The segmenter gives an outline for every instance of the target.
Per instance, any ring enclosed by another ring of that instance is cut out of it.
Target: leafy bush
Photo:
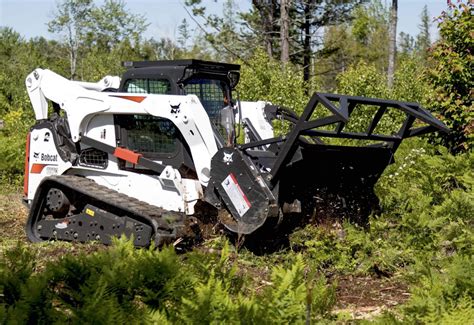
[[[472,233],[472,215],[474,215],[474,199],[473,192],[474,176],[473,172],[474,158],[472,153],[456,156],[450,154],[441,146],[438,155],[435,151],[424,155],[425,149],[412,148],[404,159],[387,171],[387,177],[383,178],[377,188],[386,212],[401,219],[399,233],[404,235],[403,241],[411,247],[426,250],[440,248],[443,244],[447,250],[464,251],[471,249],[468,238]]]
[[[353,270],[357,264],[353,258],[353,250],[344,239],[345,233],[333,231],[312,225],[308,225],[302,229],[297,230],[290,235],[290,244],[293,251],[299,252],[303,252],[308,258],[309,263],[315,268],[319,270],[331,270],[342,271]],[[358,241],[354,239],[351,243],[356,246]],[[364,233],[360,232],[363,238],[365,239]]]
[[[429,93],[429,87],[424,77],[425,73],[424,68],[418,64],[415,60],[408,58],[400,62],[395,74],[393,90],[389,90],[386,85],[386,76],[377,69],[374,64],[368,64],[362,60],[337,76],[338,85],[337,92],[341,94],[387,99],[424,103],[424,99]],[[378,107],[373,107],[361,105],[351,114],[349,122],[345,127],[348,131],[359,132],[365,132],[370,122],[378,109]],[[406,116],[402,111],[395,109],[389,109],[379,122],[374,132],[389,135],[398,132]]]
[[[0,131],[0,154],[3,158],[0,162],[0,181],[2,185],[2,191],[11,191],[12,189],[16,190],[21,184],[24,165],[24,161],[26,140],[26,136],[31,119],[31,114],[25,113],[21,107],[19,109],[10,111],[3,117],[5,128]]]
[[[453,152],[466,151],[472,149],[474,122],[474,106],[473,102],[474,76],[474,55],[472,51],[474,44],[472,33],[474,29],[474,20],[472,19],[474,8],[472,1],[458,2],[458,4],[449,3],[449,10],[443,12],[438,21],[440,39],[434,46],[431,52],[431,61],[432,67],[429,71],[429,79],[435,88],[434,95],[429,100],[429,107],[437,111],[441,116],[443,120],[453,131],[449,134],[443,136],[441,142]]]
[[[369,64],[363,61],[359,61],[358,63],[353,65],[343,73],[337,76],[338,84],[337,92],[341,94],[345,94],[357,96],[383,98],[387,98],[389,94],[386,85],[385,76],[376,69],[374,65]]]
[[[301,113],[309,100],[309,96],[305,94],[305,90],[308,86],[302,80],[302,72],[297,70],[290,63],[282,67],[280,62],[268,57],[262,50],[256,50],[254,56],[241,66],[241,79],[239,83],[238,88],[242,100],[249,101],[256,101],[260,100],[272,102],[274,104],[290,108],[296,112]]]

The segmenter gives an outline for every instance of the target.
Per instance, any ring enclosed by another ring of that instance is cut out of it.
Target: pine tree
[[[430,27],[431,27],[429,15],[428,10],[426,4],[422,11],[420,16],[421,22],[419,26],[421,32],[417,36],[416,40],[415,47],[421,57],[425,60],[427,60],[428,52],[429,47],[430,48],[431,44]]]
[[[185,18],[184,18],[181,23],[178,27],[178,32],[179,34],[178,39],[178,43],[184,51],[185,50],[187,49],[187,41],[189,40],[190,36],[189,24]]]

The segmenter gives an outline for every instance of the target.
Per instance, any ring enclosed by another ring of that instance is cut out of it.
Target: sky
[[[49,33],[46,24],[52,19],[56,7],[59,0],[0,0],[0,26],[9,26],[26,38],[42,36],[48,39],[57,39],[58,35]],[[184,0],[125,0],[126,6],[132,13],[144,15],[150,24],[143,37],[148,38],[156,38],[167,37],[175,40],[178,36],[178,26],[185,17],[191,28],[197,28],[196,24],[191,20],[184,8]],[[398,0],[399,14],[398,22],[397,33],[402,32],[415,36],[419,33],[420,16],[423,6],[427,5],[430,17],[437,17],[446,7],[446,0]],[[211,12],[218,13],[222,11],[222,0],[203,0],[203,4],[207,6]],[[251,0],[234,0],[240,10],[246,10],[250,8]],[[432,23],[431,35],[436,36],[436,23]],[[391,1],[381,0],[386,3]]]

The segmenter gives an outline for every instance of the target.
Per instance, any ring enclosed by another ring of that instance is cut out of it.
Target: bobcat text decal
[[[53,162],[57,162],[58,161],[57,156],[59,155],[55,154],[52,155],[48,154],[43,154],[42,152],[41,157],[41,161]]]

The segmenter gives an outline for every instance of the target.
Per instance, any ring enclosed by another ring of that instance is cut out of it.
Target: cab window
[[[222,81],[213,79],[191,79],[184,87],[185,94],[193,94],[197,96],[200,100],[203,106],[207,112],[210,119],[215,125],[219,125],[219,114],[221,109],[229,105],[229,102],[227,94],[228,92],[228,88],[226,83]]]
[[[130,150],[138,152],[149,158],[158,157],[163,154],[168,155],[177,152],[177,142],[178,132],[175,126],[170,120],[150,115],[125,114],[123,115],[115,115],[115,123],[120,128],[118,145],[125,147]]]
[[[125,92],[132,93],[138,93],[159,94],[171,94],[171,84],[169,80],[165,79],[131,79],[126,81],[125,88]]]

